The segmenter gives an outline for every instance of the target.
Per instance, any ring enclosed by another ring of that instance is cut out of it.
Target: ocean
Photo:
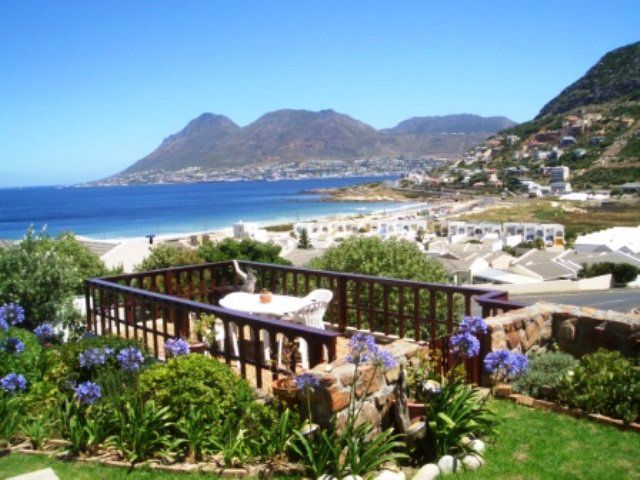
[[[238,221],[267,223],[274,223],[307,219],[337,214],[366,213],[396,208],[404,204],[389,202],[325,202],[320,195],[302,193],[311,189],[339,187],[380,180],[381,176],[276,181],[218,182],[196,184],[142,185],[115,187],[37,187],[0,189],[0,239],[20,239],[31,225],[38,229],[46,225],[49,234],[54,235],[67,231],[99,239],[142,237],[149,234],[164,235],[216,230],[227,227]]]

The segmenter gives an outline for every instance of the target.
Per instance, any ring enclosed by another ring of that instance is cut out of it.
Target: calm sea
[[[101,239],[131,237],[141,237],[148,234],[170,234],[212,230],[230,226],[237,221],[277,222],[311,218],[335,214],[372,212],[400,206],[390,202],[365,203],[351,202],[325,202],[317,195],[302,194],[305,190],[345,186],[371,181],[378,181],[382,178],[359,177],[268,182],[261,181],[115,187],[75,188],[43,187],[0,189],[0,239],[19,239],[31,224],[39,228],[45,224],[50,235],[66,231]]]

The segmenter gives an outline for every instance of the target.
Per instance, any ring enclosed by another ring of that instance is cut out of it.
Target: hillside
[[[629,97],[630,100],[640,100],[640,41],[633,44],[616,49],[606,54],[582,77],[565,89],[556,97],[546,104],[541,110],[537,118],[547,115],[553,115],[567,112],[577,107],[609,102]]]
[[[226,117],[207,113],[193,120],[181,131],[165,139],[157,149],[125,170],[121,175],[152,171],[174,171],[194,167],[210,170],[313,160],[351,160],[372,157],[439,157],[458,158],[470,147],[477,144],[500,129],[515,123],[503,117],[486,118],[473,115],[456,115],[437,117],[415,117],[388,130],[378,130],[352,117],[330,110],[314,111],[283,109],[266,114],[242,129]]]
[[[501,131],[467,153],[462,165],[484,165],[484,174],[476,173],[476,178],[486,178],[494,174],[493,186],[502,183],[511,188],[518,186],[513,176],[525,177],[544,185],[550,182],[548,167],[563,165],[570,168],[570,181],[574,188],[584,189],[607,188],[626,183],[640,181],[640,42],[609,52],[581,78],[544,106],[535,119]],[[496,172],[501,180],[495,180]]]

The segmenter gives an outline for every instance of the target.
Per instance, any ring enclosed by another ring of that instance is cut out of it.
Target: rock
[[[463,457],[462,459],[462,463],[467,470],[476,470],[482,466],[484,462],[482,458],[478,455],[474,454],[470,454]]]
[[[397,472],[389,470],[382,470],[375,478],[375,480],[405,480],[405,476],[404,472]]]
[[[437,478],[440,474],[440,470],[437,465],[433,463],[429,463],[421,467],[418,471],[413,477],[412,480],[433,480]]]
[[[482,454],[484,452],[485,448],[485,444],[482,440],[478,439],[474,439],[470,444],[470,447],[474,452]]]
[[[333,476],[328,474],[324,474],[317,478],[317,480],[337,480],[336,477]]]
[[[437,465],[440,471],[444,475],[448,475],[454,473],[459,469],[458,460],[454,457],[450,455],[445,455],[438,460]]]
[[[363,480],[361,476],[355,475],[350,475],[343,477],[343,480]]]
[[[59,480],[59,478],[51,468],[44,469],[21,475],[12,477],[8,480]]]

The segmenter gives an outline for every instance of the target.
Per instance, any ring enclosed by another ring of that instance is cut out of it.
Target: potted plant
[[[425,402],[440,390],[441,386],[440,382],[441,376],[438,368],[442,354],[439,349],[430,349],[426,347],[419,350],[417,357],[410,363],[407,369],[407,392],[408,400],[407,404],[410,420],[413,421],[425,416]]]
[[[292,407],[299,403],[298,394],[298,387],[294,378],[294,372],[290,370],[291,361],[295,356],[297,349],[295,343],[288,340],[284,342],[282,355],[284,363],[283,365],[285,375],[272,381],[272,392],[274,396],[279,399],[289,407]]]

